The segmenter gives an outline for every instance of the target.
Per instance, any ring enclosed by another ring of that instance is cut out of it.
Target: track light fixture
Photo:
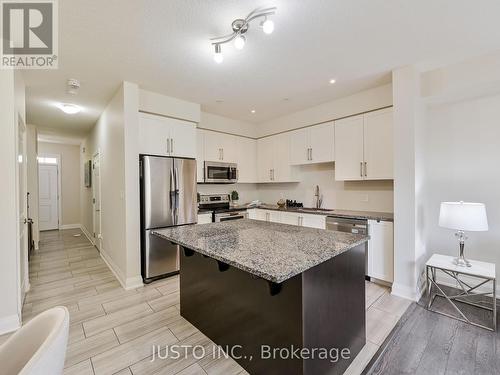
[[[234,46],[239,50],[243,49],[246,43],[246,38],[244,35],[248,30],[250,26],[250,22],[256,19],[263,18],[265,19],[259,24],[265,34],[271,34],[274,30],[274,22],[270,19],[268,17],[275,14],[277,7],[271,7],[269,8],[255,9],[244,19],[237,19],[233,21],[231,25],[233,32],[230,34],[220,37],[210,39],[215,51],[214,58],[215,62],[220,63],[223,61],[223,57],[221,47],[220,45],[234,41]]]

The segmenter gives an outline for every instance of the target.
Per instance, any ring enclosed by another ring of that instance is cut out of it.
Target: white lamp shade
[[[488,224],[485,205],[481,203],[457,202],[442,202],[440,207],[439,224],[442,227],[456,230],[469,231],[488,231]]]

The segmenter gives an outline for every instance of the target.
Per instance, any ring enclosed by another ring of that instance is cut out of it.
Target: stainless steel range
[[[221,222],[231,220],[243,219],[247,217],[246,207],[230,207],[230,194],[210,194],[208,195],[200,195],[199,210],[213,210],[212,221],[215,222]]]

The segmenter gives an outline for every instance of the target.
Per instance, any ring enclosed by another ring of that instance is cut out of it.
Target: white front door
[[[39,167],[39,228],[41,231],[58,229],[59,224],[58,209],[58,165],[40,164]]]
[[[95,154],[93,158],[92,169],[92,176],[93,198],[93,231],[94,243],[96,247],[100,250],[101,246],[101,210],[100,187],[100,158],[99,154]]]

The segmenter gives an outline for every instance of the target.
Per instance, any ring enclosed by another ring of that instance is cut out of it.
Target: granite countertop
[[[286,207],[280,208],[278,205],[262,204],[257,207],[251,207],[254,208],[258,208],[262,209],[289,212],[297,212],[307,214],[312,214],[328,216],[334,216],[364,219],[384,221],[388,221],[392,222],[394,218],[393,213],[385,212],[361,211],[350,210],[336,209],[328,210],[330,209],[321,209],[317,211],[313,209],[303,209],[295,207]]]
[[[183,226],[154,230],[154,234],[166,239],[267,280],[277,283],[282,282],[369,240],[368,236],[275,223],[245,219],[224,222]]]

